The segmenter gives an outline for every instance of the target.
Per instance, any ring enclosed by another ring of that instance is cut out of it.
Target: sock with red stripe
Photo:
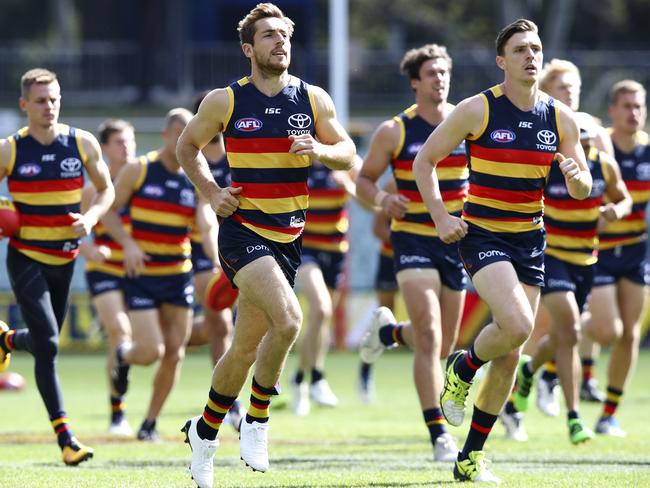
[[[16,331],[14,330],[9,330],[0,334],[0,346],[5,353],[9,353],[15,350],[14,338]]]
[[[582,366],[582,370],[583,382],[587,382],[593,378],[593,371],[595,364],[595,360],[591,358],[582,358],[581,361]]]
[[[606,399],[604,403],[602,416],[605,417],[614,416],[620,401],[623,394],[623,390],[608,386],[607,389]]]
[[[434,441],[441,435],[447,432],[445,425],[446,425],[441,409],[439,407],[435,407],[423,411],[423,417],[429,431],[432,444],[436,442]]]
[[[246,422],[250,424],[253,422],[263,423],[268,422],[269,416],[269,409],[271,396],[279,394],[278,388],[274,386],[269,388],[261,386],[254,377],[253,377],[249,408],[246,417]]]
[[[487,362],[482,360],[477,356],[473,344],[470,349],[460,358],[455,362],[454,367],[455,372],[460,378],[462,380],[467,383],[471,383],[478,369]]]
[[[459,460],[463,460],[468,458],[471,451],[481,451],[498,416],[481,411],[475,404],[474,408],[470,430],[467,437],[462,451],[459,455]]]
[[[111,408],[111,423],[116,424],[120,422],[124,419],[125,413],[126,404],[123,396],[110,396]]]
[[[202,417],[197,423],[197,432],[200,438],[205,439],[212,440],[216,439],[220,427],[226,414],[230,409],[236,398],[220,394],[211,387],[209,394],[209,398],[204,410]]]
[[[388,347],[399,345],[406,345],[402,334],[403,326],[394,324],[390,324],[384,326],[379,329],[379,337],[382,344]]]
[[[66,412],[59,412],[59,414],[53,418],[50,418],[51,424],[57,437],[57,443],[62,450],[66,445],[70,443],[74,435],[71,428],[70,429],[69,421],[65,413]]]

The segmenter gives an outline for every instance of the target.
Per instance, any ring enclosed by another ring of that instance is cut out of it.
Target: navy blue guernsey
[[[485,115],[482,128],[476,135],[466,139],[466,146],[470,164],[469,195],[463,210],[463,219],[491,232],[521,233],[541,229],[543,225],[543,194],[552,161],[562,138],[558,109],[553,98],[544,94],[531,111],[523,111],[514,106],[503,93],[499,85],[480,93],[485,105]]]
[[[8,188],[20,215],[21,226],[17,234],[10,241],[10,245],[29,257],[41,263],[59,265],[72,261],[78,253],[79,240],[72,228],[73,220],[69,213],[79,213],[84,178],[83,169],[87,161],[77,129],[59,123],[59,134],[52,143],[46,146],[41,144],[30,135],[27,126],[8,138],[11,145],[11,159],[8,170]]]
[[[290,135],[309,134],[314,135],[317,115],[309,85],[292,76],[292,81],[273,97],[265,96],[245,77],[226,88],[230,97],[230,115],[223,126],[227,160],[231,171],[232,185],[243,189],[239,196],[240,204],[236,212],[229,217],[256,233],[270,240],[283,243],[292,242],[302,234],[308,205],[308,171],[311,161],[309,156],[288,153],[292,143]]]

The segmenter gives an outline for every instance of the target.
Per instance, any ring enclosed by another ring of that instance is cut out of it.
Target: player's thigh
[[[434,327],[439,327],[441,314],[440,311],[440,304],[438,296],[441,288],[441,284],[439,272],[435,269],[431,268],[409,268],[397,272],[397,278],[407,310],[411,322],[416,331],[420,329],[430,329]]]
[[[160,308],[160,312],[161,329],[163,334],[166,351],[175,350],[181,348],[185,344],[191,329],[192,309],[188,307],[184,307],[167,303],[163,303]]]
[[[648,287],[624,278],[617,283],[617,299],[620,313],[624,328],[628,330],[635,326],[639,320],[647,302],[648,292]]]
[[[534,317],[539,301],[539,287],[524,284],[520,282],[514,268],[509,261],[499,261],[489,264],[473,275],[473,283],[479,295],[488,305],[496,322],[503,326],[507,326],[515,321],[525,320],[531,328],[534,322]]]
[[[332,306],[332,300],[321,269],[317,263],[313,262],[307,262],[298,268],[296,276],[296,280],[300,290],[304,293],[311,307],[321,305],[321,308],[331,310]]]
[[[249,263],[240,269],[235,276],[235,283],[240,290],[239,314],[242,307],[241,302],[242,298],[267,314],[272,326],[299,325],[302,320],[302,315],[297,298],[281,269],[273,257],[265,255]]]
[[[196,295],[202,303],[206,295],[205,291],[210,281],[215,273],[211,270],[207,271],[204,271],[194,274],[193,278],[194,282],[195,292]]]
[[[151,309],[135,310],[128,311],[128,314],[132,329],[132,341],[137,344],[147,347],[156,347],[164,344],[164,340],[161,327],[158,309],[152,308]]]
[[[106,332],[110,335],[127,332],[126,328],[130,326],[125,305],[123,292],[120,290],[111,290],[95,296],[92,301],[100,321],[102,325],[106,328]]]
[[[592,289],[589,301],[589,311],[591,315],[591,320],[590,327],[597,331],[609,331],[615,329],[617,324],[621,319],[617,297],[616,284],[597,286]]]
[[[576,335],[579,324],[580,314],[574,293],[569,291],[557,291],[543,295],[542,300],[551,317],[550,326],[550,332],[556,337],[561,338],[570,335]]]

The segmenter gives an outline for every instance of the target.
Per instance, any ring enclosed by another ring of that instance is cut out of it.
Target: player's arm
[[[614,150],[612,141],[607,129],[597,124],[596,132],[595,136],[593,140],[593,144],[596,148],[614,158]]]
[[[124,255],[124,262],[125,270],[128,276],[133,277],[139,275],[145,267],[145,261],[150,259],[140,248],[125,228],[118,213],[119,210],[129,203],[144,170],[144,163],[139,160],[137,162],[126,164],[119,172],[115,180],[115,200],[112,207],[101,220],[103,225],[115,241],[122,246]]]
[[[332,178],[339,186],[345,190],[347,194],[353,198],[365,209],[369,211],[374,211],[374,206],[369,204],[364,200],[358,198],[356,186],[356,181],[360,172],[361,167],[363,163],[363,159],[358,155],[354,155],[354,165],[349,171],[341,170],[332,171]]]
[[[114,188],[112,184],[108,167],[102,158],[101,150],[99,144],[93,135],[80,129],[78,132],[81,141],[81,145],[86,155],[85,168],[89,179],[96,190],[86,209],[79,214],[75,213],[69,213],[73,220],[72,227],[77,236],[82,237],[89,235],[92,229],[103,215],[108,211],[115,198]]]
[[[106,246],[97,246],[89,239],[81,242],[79,246],[79,253],[87,260],[97,262],[102,262],[110,257],[110,249]],[[82,214],[87,211],[96,194],[96,190],[94,185],[86,185],[83,189],[80,208]]]
[[[183,131],[178,141],[176,151],[178,160],[187,175],[199,191],[209,202],[214,211],[222,217],[228,217],[239,207],[239,201],[235,195],[241,192],[241,188],[220,188],[215,181],[211,173],[207,162],[201,151],[217,134],[222,132],[224,128],[224,122],[230,109],[230,97],[226,89],[217,89],[208,94],[202,102],[196,115],[192,118]]]
[[[608,202],[600,208],[600,218],[606,223],[618,220],[630,214],[632,209],[633,201],[631,196],[623,180],[619,166],[614,158],[605,153],[601,153],[601,159],[606,168],[609,176],[605,192]]]
[[[197,203],[195,220],[202,239],[202,246],[205,253],[214,264],[218,263],[218,249],[217,245],[218,229],[218,224],[216,216],[212,210],[207,200],[199,195]]]
[[[374,235],[384,242],[389,242],[391,233],[391,218],[384,209],[380,209],[374,212],[372,230]],[[395,194],[397,190],[395,181],[392,177],[384,186],[383,190],[390,194]]]
[[[292,135],[288,137],[292,142],[289,152],[301,155],[309,155],[311,159],[319,161],[329,168],[336,170],[348,170],[353,166],[356,148],[354,143],[336,117],[334,104],[330,96],[321,88],[312,85],[311,90],[315,108],[315,138],[310,134]]]
[[[460,218],[450,215],[447,211],[442,198],[436,173],[435,166],[455,149],[465,138],[482,130],[485,107],[482,97],[477,95],[461,102],[454,109],[430,135],[416,156],[413,167],[416,182],[425,204],[436,226],[440,239],[446,243],[456,242],[464,237],[467,232],[467,224]]]
[[[0,139],[0,182],[6,176],[7,176],[11,162],[11,157],[12,153],[11,144],[9,139]]]
[[[562,128],[563,136],[559,144],[556,156],[559,162],[559,167],[564,176],[568,191],[571,197],[581,200],[587,198],[591,192],[592,182],[592,178],[586,162],[586,158],[579,137],[579,128],[574,115],[570,109],[562,104],[558,104],[560,115],[560,123]]]
[[[390,194],[378,187],[377,182],[384,173],[400,143],[401,133],[401,128],[396,120],[392,119],[383,122],[374,133],[367,153],[357,179],[357,194],[361,200],[381,208],[391,217],[402,218],[407,209],[408,198],[394,193]]]

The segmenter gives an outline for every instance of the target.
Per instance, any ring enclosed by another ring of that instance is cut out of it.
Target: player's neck
[[[60,132],[60,128],[58,122],[48,127],[39,126],[28,122],[28,126],[29,134],[37,141],[43,145],[48,145],[52,143],[58,136]]]
[[[253,68],[252,73],[249,77],[249,82],[253,84],[260,92],[269,97],[273,97],[282,91],[291,81],[291,75],[286,71],[279,75],[272,74],[258,68]]]
[[[514,83],[506,79],[500,86],[504,95],[506,96],[513,105],[522,111],[527,112],[532,110],[539,99],[539,93],[537,82],[531,85],[519,83]]]
[[[418,100],[416,96],[417,112],[419,116],[430,124],[438,126],[451,110],[451,106],[446,101],[434,102],[434,103],[424,100]]]
[[[181,167],[176,157],[177,156],[164,148],[159,151],[159,158],[165,168],[171,173],[177,173],[180,171]]]
[[[631,153],[638,144],[638,132],[634,132],[632,133],[625,131],[618,130],[614,128],[611,134],[611,138],[614,145],[621,151],[625,153]]]

